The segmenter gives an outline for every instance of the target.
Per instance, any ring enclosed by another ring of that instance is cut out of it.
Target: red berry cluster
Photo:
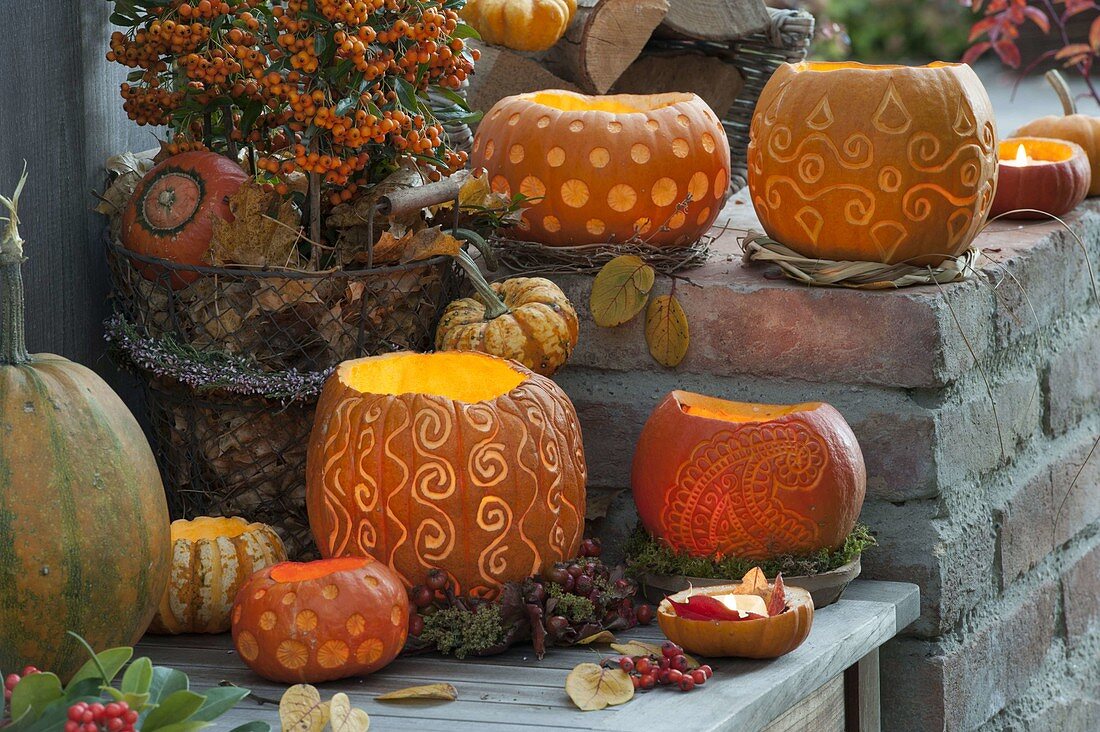
[[[105,704],[78,702],[70,707],[68,711],[68,720],[64,726],[64,732],[135,732],[139,715],[137,711],[131,709],[127,703],[122,701]]]
[[[4,696],[5,702],[10,702],[14,688],[24,677],[34,674],[40,673],[40,670],[33,666],[26,666],[20,674],[12,673],[7,675],[4,679]]]
[[[714,673],[709,665],[701,665],[693,669],[683,651],[682,647],[671,641],[666,641],[661,647],[662,655],[628,656],[605,659],[602,664],[610,667],[617,666],[630,676],[635,689],[647,691],[659,686],[667,686],[674,687],[686,692],[704,684]]]

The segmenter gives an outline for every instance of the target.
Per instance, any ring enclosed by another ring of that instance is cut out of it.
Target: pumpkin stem
[[[1076,104],[1071,91],[1067,83],[1058,70],[1054,69],[1046,72],[1045,77],[1047,81],[1053,88],[1062,103],[1064,115],[1069,116],[1077,113]]]
[[[0,365],[18,365],[28,362],[30,358],[25,345],[24,290],[21,268],[23,260],[23,241],[18,230],[18,206],[20,197],[27,179],[26,163],[21,177],[11,198],[0,195],[0,210],[6,209],[8,215],[0,218],[0,222],[6,221],[7,225],[0,236],[0,330]]]
[[[503,316],[511,311],[492,288],[481,273],[476,263],[465,250],[460,250],[455,259],[466,273],[479,297],[486,306],[486,318],[490,320]]]

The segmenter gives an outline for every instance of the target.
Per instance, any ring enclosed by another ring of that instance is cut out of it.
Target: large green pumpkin
[[[68,678],[87,658],[86,652],[65,632],[72,630],[98,649],[135,643],[146,630],[166,586],[170,559],[169,520],[163,487],[152,452],[141,428],[118,396],[93,371],[55,355],[26,353],[23,328],[22,242],[16,229],[19,188],[11,201],[0,195],[0,212],[10,216],[5,230],[0,229],[0,489],[0,670],[7,674],[29,664]]]

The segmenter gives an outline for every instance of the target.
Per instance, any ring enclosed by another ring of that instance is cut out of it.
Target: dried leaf
[[[767,599],[767,608],[769,616],[779,615],[786,610],[785,588],[781,573],[777,575],[772,591]]]
[[[316,688],[307,684],[300,684],[289,687],[280,700],[279,709],[282,732],[321,732],[329,720],[329,704],[321,701],[320,694]]]
[[[458,697],[457,689],[451,684],[445,683],[430,684],[410,687],[383,694],[375,697],[375,701],[430,700],[455,701]]]
[[[370,717],[364,710],[353,707],[348,696],[343,693],[336,693],[330,703],[330,726],[331,732],[368,732],[370,725]]]
[[[105,169],[115,177],[100,197],[100,201],[94,210],[109,217],[111,235],[117,237],[120,227],[122,214],[129,203],[137,186],[145,175],[155,164],[153,157],[156,150],[137,153],[128,152],[113,156],[106,161]]]
[[[442,231],[440,226],[419,231],[409,239],[400,255],[400,261],[404,263],[423,260],[442,255],[456,257],[464,244],[461,241],[449,234]]]
[[[234,219],[231,223],[217,218],[213,223],[213,232],[208,260],[215,266],[230,264],[297,268],[300,264],[296,245],[300,234],[301,216],[291,200],[286,200],[252,181],[247,181],[228,200]]]
[[[576,641],[575,645],[609,644],[614,643],[616,639],[613,633],[607,630],[603,630]]]
[[[742,613],[731,609],[714,597],[703,594],[690,595],[685,602],[677,602],[670,597],[666,599],[673,608],[678,616],[685,619],[697,620],[740,621],[754,619],[761,619],[766,616],[750,613]]]
[[[645,328],[645,335],[651,356],[661,365],[671,368],[678,366],[686,355],[690,341],[689,329],[686,315],[676,297],[670,294],[653,298],[647,308]]]
[[[593,711],[627,702],[634,697],[634,687],[628,674],[619,668],[605,668],[593,663],[582,663],[574,668],[569,674],[565,683],[566,692],[577,707],[584,711]]]
[[[598,273],[593,283],[590,304],[594,320],[600,327],[613,327],[629,321],[639,313],[645,305],[655,280],[655,271],[639,257],[634,255],[623,255],[610,260]]]
[[[753,594],[765,597],[769,590],[767,579],[760,567],[755,567],[744,575],[740,584],[733,589],[733,594]]]

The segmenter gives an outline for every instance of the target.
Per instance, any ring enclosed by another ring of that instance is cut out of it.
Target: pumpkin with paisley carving
[[[578,420],[572,402],[555,383],[513,361],[472,352],[398,353],[343,362],[327,381],[319,400],[307,455],[307,507],[313,536],[323,556],[371,555],[393,568],[411,586],[430,568],[443,569],[457,585],[456,592],[492,599],[503,584],[536,574],[544,567],[575,556],[581,543],[585,512],[586,465]]]
[[[586,96],[566,91],[548,90],[505,98],[496,103],[479,126],[470,158],[473,166],[486,168],[493,190],[510,195],[520,194],[525,198],[522,219],[512,237],[554,246],[597,244],[640,239],[654,246],[687,246],[697,241],[711,226],[724,203],[729,186],[730,152],[727,137],[716,115],[702,99],[692,94]]]
[[[239,590],[232,614],[232,638],[238,654],[253,671],[266,679],[283,683],[315,683],[369,674],[389,664],[400,653],[407,637],[410,608],[406,590],[395,573],[370,556],[332,559],[304,563],[284,562],[259,571]]]
[[[203,516],[191,520],[179,519],[171,524],[172,564],[168,584],[149,632],[168,634],[193,633],[224,633],[230,629],[230,613],[238,591],[254,572],[287,559],[286,551],[280,538],[271,527],[260,523],[251,523],[239,517],[228,518]]]
[[[701,557],[730,556],[760,560],[783,554],[801,555],[840,547],[856,523],[865,496],[866,474],[861,449],[849,425],[834,407],[820,402],[789,405],[770,405],[736,402],[675,390],[658,405],[644,426],[633,458],[632,487],[638,513],[648,532],[679,552]]]
[[[996,130],[991,102],[980,80],[968,65],[939,63],[918,67],[806,62],[781,66],[764,87],[751,124],[748,157],[750,195],[761,224],[771,238],[805,256],[829,260],[935,265],[966,250],[985,222],[994,198],[997,167]]]

